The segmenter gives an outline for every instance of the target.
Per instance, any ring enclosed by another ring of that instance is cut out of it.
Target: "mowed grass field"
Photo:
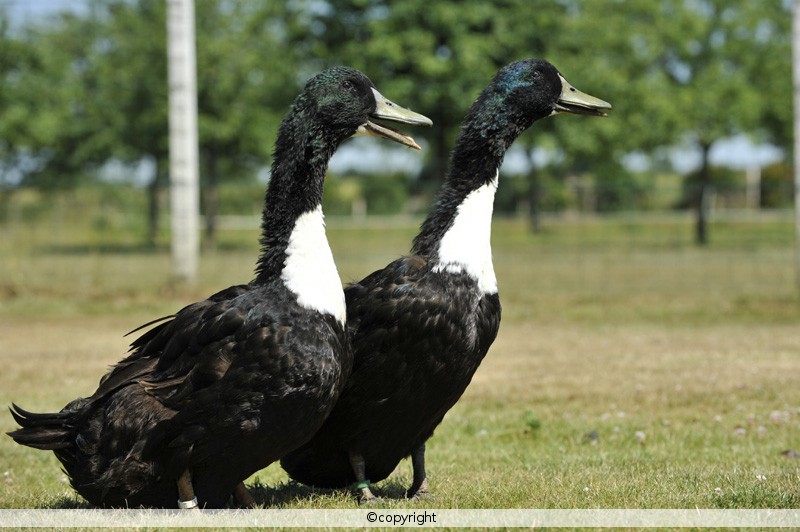
[[[390,478],[375,487],[384,508],[798,508],[800,499],[800,300],[794,281],[792,217],[716,222],[711,228],[712,245],[702,250],[691,245],[691,218],[680,216],[618,217],[545,220],[540,234],[532,235],[523,221],[497,219],[493,231],[493,249],[504,313],[499,336],[469,388],[428,443],[427,462],[432,498],[411,503],[401,497],[411,478],[410,462],[404,461]],[[199,284],[192,289],[169,281],[169,251],[141,248],[138,235],[104,225],[101,229],[78,218],[0,226],[0,405],[13,401],[32,411],[55,411],[75,397],[92,393],[101,375],[127,352],[126,332],[229,285],[250,281],[257,249],[255,229],[223,232],[215,249],[204,251]],[[0,436],[0,508],[81,508],[85,504],[72,492],[52,453],[23,448]],[[400,224],[372,218],[360,222],[330,219],[329,235],[343,282],[362,277],[407,250],[418,220]],[[249,480],[258,501],[271,508],[355,508],[355,499],[347,492],[311,489],[292,483],[275,463]],[[0,413],[0,431],[16,427],[9,413]]]

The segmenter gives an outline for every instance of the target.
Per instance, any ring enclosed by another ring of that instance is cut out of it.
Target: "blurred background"
[[[252,272],[258,225],[276,129],[291,101],[309,77],[329,65],[348,64],[364,71],[386,96],[432,118],[435,126],[412,131],[424,148],[421,153],[368,139],[349,140],[332,160],[323,201],[344,281],[367,274],[363,253],[373,252],[375,268],[406,249],[440,182],[460,122],[474,98],[503,64],[530,56],[547,58],[579,89],[613,103],[614,109],[607,119],[566,116],[542,120],[518,139],[506,158],[496,203],[496,253],[502,253],[504,236],[538,255],[544,250],[583,254],[599,251],[618,258],[626,253],[670,252],[655,259],[650,273],[735,261],[742,272],[706,271],[706,276],[764,296],[766,276],[782,294],[793,294],[791,19],[791,2],[703,0],[536,1],[308,0],[255,2],[196,0],[196,23],[201,204],[205,278],[215,287],[248,280]],[[119,260],[112,273],[129,272],[130,291],[159,294],[186,288],[155,266],[136,269],[137,259],[157,264],[168,250],[170,236],[166,3],[162,0],[0,0],[0,232],[3,236],[0,303],[10,315],[32,311],[26,301],[55,292],[80,305],[86,297],[80,286],[118,295],[126,283],[116,280],[103,290],[101,261]],[[226,253],[242,252],[239,268],[221,266]],[[716,258],[712,251],[745,253],[746,259]],[[53,289],[55,273],[64,275],[67,288]],[[395,242],[380,238],[388,230],[398,233]],[[369,244],[370,231],[377,232],[377,244]]]
[[[457,129],[470,104],[500,66],[525,57],[546,57],[576,88],[614,104],[608,119],[564,115],[539,121],[516,141],[502,167],[493,226],[493,251],[503,308],[502,331],[473,382],[428,446],[437,505],[456,507],[741,507],[796,508],[800,427],[800,299],[795,279],[792,151],[791,2],[787,0],[451,0],[301,0],[275,1],[195,0],[198,92],[202,251],[197,283],[177,282],[170,263],[170,244],[166,0],[0,0],[0,368],[0,405],[15,401],[31,410],[50,411],[95,388],[98,377],[128,349],[124,332],[225,287],[250,281],[258,249],[258,227],[278,123],[307,79],[325,67],[346,63],[365,72],[385,96],[432,118],[434,127],[409,130],[424,148],[421,153],[365,137],[347,141],[332,159],[323,197],[329,238],[343,282],[359,279],[407,251],[442,177]],[[0,437],[0,507],[78,506],[50,453],[30,452]],[[291,489],[270,504],[320,504]],[[261,478],[273,486],[287,480],[275,465]],[[0,416],[0,431],[13,429],[11,416]],[[400,467],[396,483],[407,484],[408,468]],[[323,504],[350,504],[334,497]]]

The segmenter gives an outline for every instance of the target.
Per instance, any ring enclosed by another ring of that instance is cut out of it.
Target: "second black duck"
[[[404,457],[412,457],[413,481],[407,495],[420,496],[428,492],[424,459],[426,441],[464,392],[499,331],[501,310],[490,245],[492,209],[501,164],[508,148],[519,135],[539,119],[562,113],[604,116],[610,104],[576,90],[547,60],[531,59],[514,62],[501,69],[469,109],[452,152],[445,180],[433,207],[414,240],[411,253],[346,288],[347,321],[354,350],[354,369],[338,402],[319,432],[307,443],[281,459],[282,466],[296,481],[320,487],[342,487],[355,483],[362,502],[375,499],[368,485],[386,478]]]

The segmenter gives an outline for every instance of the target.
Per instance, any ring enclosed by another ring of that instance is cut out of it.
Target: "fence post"
[[[167,24],[168,40],[170,189],[171,221],[171,244],[174,274],[179,280],[192,284],[196,281],[199,255],[199,200],[196,65],[194,9],[194,0],[168,0]]]

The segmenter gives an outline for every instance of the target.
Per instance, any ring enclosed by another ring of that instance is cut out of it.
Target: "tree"
[[[719,139],[745,131],[789,148],[791,136],[788,4],[785,0],[764,0],[754,3],[713,0],[616,0],[612,3],[575,0],[440,1],[336,0],[251,3],[225,0],[197,0],[200,151],[207,240],[213,239],[217,182],[250,176],[268,161],[277,123],[301,84],[320,69],[333,64],[349,64],[364,71],[388,96],[433,118],[434,126],[413,131],[427,141],[422,184],[435,186],[442,176],[458,127],[472,101],[501,65],[532,55],[550,60],[580,89],[615,105],[608,120],[581,120],[572,116],[542,121],[517,141],[520,145],[547,149],[551,175],[590,173],[601,183],[621,183],[623,157],[633,152],[652,154],[662,147],[690,141],[704,157],[700,175],[708,175],[708,153]],[[151,160],[158,171],[151,185],[151,239],[155,239],[159,190],[167,175],[167,109],[165,17],[164,0],[89,0],[89,8],[10,39],[0,16],[0,74],[4,83],[0,98],[0,150],[27,163],[26,183],[69,185],[79,176],[110,158],[128,161]],[[695,204],[698,240],[707,240],[708,179],[700,178]],[[529,194],[535,206],[538,169],[531,167]]]
[[[149,199],[147,241],[156,243],[162,190],[168,175],[168,95],[166,61],[166,6],[163,0],[90,0],[85,11],[60,13],[48,23],[28,28],[18,40],[9,37],[7,19],[0,17],[0,71],[5,87],[0,93],[0,149],[7,166],[27,167],[24,183],[54,189],[71,187],[110,159],[134,163],[149,159],[156,171],[147,187]],[[297,72],[298,57],[286,44],[287,33],[273,14],[279,3],[257,4],[219,0],[197,0],[199,136],[208,240],[213,238],[216,210],[216,186],[219,181],[252,174],[268,162],[277,124],[304,79]]]
[[[199,0],[197,4],[197,37],[199,134],[206,243],[213,244],[218,207],[217,186],[223,174],[229,181],[245,174],[251,175],[256,168],[265,164],[271,157],[270,151],[278,124],[299,87],[294,68],[298,62],[291,51],[279,38],[284,33],[275,27],[274,2],[262,7],[256,4],[244,2],[227,3],[216,0]]]
[[[666,97],[657,113],[647,116],[662,122],[665,131],[672,133],[672,144],[687,140],[700,152],[701,162],[694,198],[696,217],[696,242],[702,246],[708,242],[708,217],[711,174],[709,155],[714,144],[721,139],[743,132],[765,131],[764,120],[776,115],[775,108],[766,95],[776,96],[774,86],[786,86],[790,72],[788,46],[785,31],[788,12],[781,0],[770,0],[754,4],[721,0],[666,0],[655,4],[638,0],[623,2],[618,11],[625,13],[627,20],[615,29],[630,40],[629,57],[639,55],[650,60],[650,66],[643,65],[640,73],[664,84],[668,91],[662,98]],[[789,93],[776,99],[783,102],[783,110],[790,107]],[[773,127],[775,133],[781,127]]]
[[[17,168],[23,170],[23,183],[48,189],[67,188],[73,185],[84,175],[84,171],[100,164],[108,158],[113,140],[108,128],[109,118],[103,108],[92,104],[98,96],[98,73],[93,67],[96,50],[94,43],[97,26],[91,14],[85,17],[78,17],[68,13],[61,13],[53,24],[29,28],[13,45],[13,67],[6,69],[4,93],[8,99],[3,116],[3,136],[7,143],[13,142]]]
[[[545,28],[556,21],[562,9],[556,2],[509,0],[488,3],[479,0],[430,2],[423,0],[392,2],[381,0],[330,0],[324,4],[304,4],[306,12],[299,12],[287,3],[287,11],[307,24],[286,26],[296,30],[295,41],[309,56],[321,58],[319,66],[342,63],[361,69],[392,98],[430,117],[433,122],[433,128],[415,131],[415,136],[426,138],[430,146],[426,151],[428,161],[422,175],[423,182],[438,183],[442,176],[459,126],[469,106],[499,68],[512,61],[532,55],[544,56],[548,41],[546,34],[532,31],[540,20]],[[542,36],[535,43],[537,49],[531,49],[532,40],[528,36],[538,34]]]
[[[686,111],[683,115],[685,131],[701,153],[701,164],[695,202],[697,216],[696,239],[698,244],[705,245],[708,241],[707,226],[711,177],[709,154],[715,142],[727,136],[756,129],[763,114],[765,101],[758,86],[751,78],[747,57],[742,48],[758,42],[760,31],[773,32],[763,29],[788,13],[782,13],[779,2],[762,2],[757,9],[720,0],[708,0],[694,4],[674,2],[667,14],[673,14],[692,29],[690,38],[671,33],[664,53],[660,59],[669,79],[676,89],[676,96]],[[785,56],[787,75],[790,70],[788,52]]]
[[[788,3],[777,0],[754,3],[719,0],[667,0],[656,3],[646,0],[618,0],[612,9],[604,2],[569,2],[571,16],[565,19],[564,34],[569,37],[557,47],[557,54],[564,54],[562,67],[589,77],[588,87],[599,86],[598,96],[608,99],[615,106],[611,120],[580,124],[581,132],[570,121],[557,121],[553,127],[557,136],[570,137],[570,158],[579,163],[581,159],[597,164],[609,151],[618,162],[626,152],[650,153],[657,148],[690,142],[702,156],[693,202],[696,215],[696,241],[702,245],[708,242],[708,213],[711,182],[709,155],[714,144],[721,139],[740,133],[758,135],[786,147],[792,129],[786,110],[790,108],[789,18]]]
[[[10,27],[10,22],[4,6],[0,5],[0,83],[4,87],[0,94],[0,185],[12,184],[11,171],[18,165],[16,159],[22,148],[20,144],[21,140],[19,131],[20,123],[24,121],[20,114],[26,114],[17,104],[20,71],[30,62],[30,55],[27,48],[23,42],[11,34]]]
[[[741,7],[755,12],[752,16],[757,26],[751,33],[752,39],[741,39],[734,42],[732,53],[739,54],[751,84],[758,91],[761,111],[757,129],[754,133],[761,139],[772,143],[781,148],[788,154],[793,153],[793,119],[791,95],[793,91],[791,72],[791,20],[792,2],[777,0],[769,0],[759,4],[747,3]]]
[[[385,91],[433,119],[433,128],[414,132],[428,140],[427,163],[422,180],[436,184],[442,175],[458,127],[469,105],[502,65],[530,56],[547,58],[583,91],[613,101],[617,118],[622,112],[626,118],[592,121],[563,118],[543,121],[516,142],[524,146],[546,146],[554,163],[564,171],[620,167],[622,157],[629,152],[663,144],[669,137],[669,127],[654,128],[654,120],[661,126],[665,101],[650,103],[651,96],[659,94],[657,72],[641,77],[637,70],[650,65],[650,54],[629,54],[634,45],[626,26],[628,13],[625,9],[609,10],[606,3],[570,1],[514,0],[493,3],[449,1],[431,3],[418,0],[396,3],[373,0],[333,0],[323,3],[287,4],[287,10],[306,24],[295,24],[297,45],[309,56],[320,58],[321,65],[346,62],[364,70]],[[535,216],[538,193],[537,171],[531,163],[529,195]],[[638,0],[639,8],[644,11],[653,3]]]
[[[270,149],[279,120],[296,91],[293,55],[273,36],[271,3],[265,10],[247,2],[227,2],[220,0],[197,0],[196,11],[198,90],[198,119],[202,189],[206,218],[206,241],[213,242],[217,209],[217,185],[223,175],[229,180],[264,165],[270,158]],[[157,172],[150,186],[150,224],[149,239],[153,242],[157,229],[159,193],[167,174],[168,141],[165,18],[164,0],[105,1],[110,14],[107,37],[109,44],[103,63],[106,72],[108,95],[115,97],[121,120],[119,156],[130,160],[146,157],[155,162]],[[113,72],[118,65],[125,65],[119,72]]]
[[[133,162],[149,159],[156,170],[147,190],[150,198],[148,240],[154,244],[157,235],[161,191],[168,174],[168,143],[165,3],[161,0],[89,0],[84,11],[63,13],[42,24],[25,29],[19,38],[11,38],[7,19],[0,16],[0,74],[4,84],[0,96],[0,148],[6,167],[26,169],[24,182],[49,188],[70,186],[110,159]],[[272,18],[272,2],[263,9],[257,4],[219,0],[198,0],[198,34],[200,137],[206,192],[207,229],[212,236],[216,209],[215,187],[221,175],[237,177],[267,163],[277,124],[303,79],[296,73],[297,58],[279,39],[286,34]]]
[[[148,221],[147,240],[150,245],[155,244],[159,228],[160,198],[168,173],[168,97],[166,55],[166,3],[159,0],[138,0],[131,2],[120,0],[94,0],[94,8],[103,13],[99,40],[101,52],[94,67],[100,72],[101,83],[99,103],[108,107],[108,112],[114,116],[113,131],[115,136],[114,155],[118,159],[131,162],[147,159],[154,165],[154,175],[148,186]]]

